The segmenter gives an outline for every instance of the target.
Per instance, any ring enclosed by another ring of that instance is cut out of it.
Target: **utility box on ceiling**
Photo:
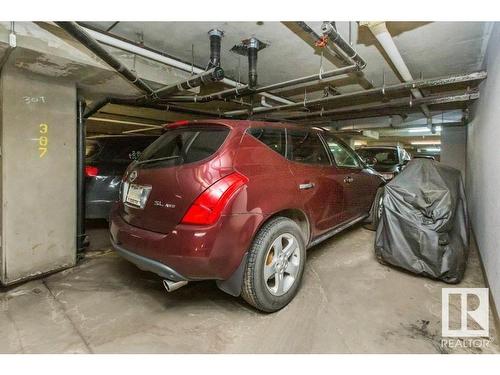
[[[74,84],[68,84],[54,79],[35,75],[13,67],[2,70],[0,86],[0,144],[1,148],[0,165],[1,176],[0,189],[1,212],[0,223],[1,244],[0,253],[0,282],[6,285],[68,267],[73,266],[76,260],[76,91]]]

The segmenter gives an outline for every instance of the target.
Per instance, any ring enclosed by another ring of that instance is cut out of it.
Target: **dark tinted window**
[[[272,128],[252,128],[247,130],[248,133],[263,143],[271,149],[276,152],[285,157],[286,146],[285,137],[285,133],[284,129]]]
[[[143,164],[152,166],[179,165],[195,162],[207,158],[216,152],[225,140],[229,132],[228,128],[220,126],[210,126],[194,127],[190,126],[169,130],[143,152],[138,161]]]
[[[293,130],[287,130],[289,149],[288,158],[292,161],[309,164],[328,164],[330,163],[325,149],[321,141],[316,133],[311,131]]]
[[[124,137],[108,137],[96,138],[94,141],[88,140],[86,150],[88,160],[90,159],[98,161],[117,162],[128,163],[139,158],[142,151],[158,138],[155,136],[136,136],[134,137],[126,136]]]

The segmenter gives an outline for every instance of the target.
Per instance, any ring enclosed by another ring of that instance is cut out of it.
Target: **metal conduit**
[[[252,90],[246,85],[236,89],[229,89],[198,97],[190,96],[181,96],[168,98],[170,102],[199,102],[201,103],[216,100],[223,100],[233,98],[242,97],[263,92],[268,92],[282,88],[291,87],[295,85],[328,79],[337,76],[350,73],[358,69],[356,65],[350,65],[350,66],[302,77],[265,86]]]
[[[311,100],[306,102],[277,106],[270,108],[258,108],[254,109],[254,113],[260,113],[258,114],[297,109],[303,109],[326,104],[330,104],[347,99],[352,100],[359,98],[379,95],[384,96],[388,94],[413,89],[434,87],[474,81],[483,80],[487,75],[485,71],[478,72],[462,75],[455,75],[431,79],[416,80],[393,85],[350,93]],[[224,115],[236,117],[247,114],[246,110],[233,111],[225,112]]]
[[[342,37],[337,31],[332,22],[323,22],[321,29],[324,34],[328,35],[330,41],[337,45],[342,52],[345,53],[349,60],[353,62],[357,65],[359,69],[363,69],[366,65],[366,61],[353,49],[349,43],[345,41]]]
[[[339,53],[331,48],[330,44],[326,43],[325,49],[331,54],[338,57],[343,60],[345,64],[350,65],[356,65],[360,70],[364,68],[366,64],[365,60],[359,56],[355,50],[345,41],[335,29],[331,25],[331,29],[329,26],[327,31],[332,33],[331,37],[330,35],[331,40],[335,46],[341,53]],[[304,22],[300,21],[296,22],[292,22],[299,27],[311,37],[314,41],[318,41],[321,37],[310,27]]]
[[[90,35],[74,22],[63,22],[54,22],[74,38],[104,61],[126,79],[149,97],[154,97],[155,95],[154,91],[146,82],[141,79],[107,51],[94,39]]]
[[[345,114],[350,116],[367,111],[375,111],[379,109],[383,110],[398,109],[405,107],[418,107],[425,104],[426,105],[443,104],[455,102],[463,102],[479,99],[479,91],[455,95],[437,95],[425,97],[418,99],[406,98],[396,99],[386,103],[380,103],[356,106],[323,111],[319,111],[288,116],[284,116],[284,119],[292,119],[294,120],[319,117],[327,117],[333,115],[338,115]]]
[[[222,80],[224,77],[224,72],[222,68],[218,67],[214,67],[207,71],[200,74],[194,76],[182,82],[164,87],[153,92],[159,98],[165,98],[174,94],[180,91],[184,91],[204,85]]]

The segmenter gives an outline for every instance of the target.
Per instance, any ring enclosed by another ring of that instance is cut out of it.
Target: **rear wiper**
[[[151,159],[140,161],[137,162],[137,165],[142,164],[154,162],[159,161],[168,160],[173,159],[182,158],[182,157],[178,155],[173,155],[175,156],[171,156],[159,158]]]

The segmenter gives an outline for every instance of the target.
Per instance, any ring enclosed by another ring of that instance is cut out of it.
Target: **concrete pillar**
[[[1,224],[0,275],[2,284],[8,284],[45,273],[74,265],[76,257],[76,147],[76,89],[74,84],[62,82],[54,78],[38,76],[12,66],[2,70],[0,91],[1,175],[0,191],[1,199]]]
[[[466,161],[467,130],[465,126],[455,126],[451,127],[443,127],[441,134],[441,163],[445,164],[458,169],[462,172],[462,178],[465,179]]]

